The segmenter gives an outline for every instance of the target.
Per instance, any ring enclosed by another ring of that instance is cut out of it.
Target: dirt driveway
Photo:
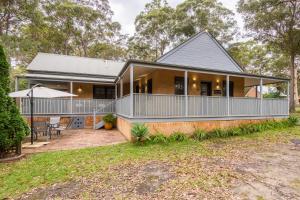
[[[249,159],[248,162],[236,166],[236,169],[239,173],[247,175],[242,180],[237,182],[233,190],[232,190],[235,195],[241,199],[278,199],[276,200],[285,199],[300,199],[300,146],[296,148],[293,144],[287,145],[280,144],[282,145],[275,146],[267,152],[253,154]]]
[[[28,193],[23,195],[20,199],[150,199],[244,199],[251,199],[256,200],[271,199],[300,199],[300,147],[296,147],[289,140],[284,142],[269,142],[266,140],[246,139],[231,139],[227,140],[214,141],[203,144],[209,154],[208,156],[196,154],[197,149],[191,149],[184,155],[178,155],[175,160],[166,158],[160,159],[151,159],[145,162],[134,161],[116,166],[111,166],[106,173],[102,172],[88,177],[79,178],[73,181],[35,189]]]

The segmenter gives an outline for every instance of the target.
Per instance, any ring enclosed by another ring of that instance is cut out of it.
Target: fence
[[[149,117],[167,118],[176,117],[215,117],[238,116],[265,116],[288,115],[288,99],[269,99],[267,98],[262,100],[257,98],[234,97],[230,97],[229,100],[225,97],[199,96],[170,95],[150,94],[133,94],[133,117],[140,117],[144,118]],[[66,114],[92,114],[95,110],[97,114],[106,113],[112,113],[116,112],[117,114],[129,117],[130,115],[130,96],[125,96],[117,100],[111,99],[82,99],[56,98],[46,99],[48,98],[34,98],[34,114],[57,114],[61,115]],[[28,98],[22,98],[20,107],[22,114],[30,114],[30,102]]]
[[[34,104],[33,110],[34,114],[91,114],[95,111],[98,113],[108,113],[115,112],[115,99],[74,99],[72,100],[68,98],[34,98]],[[22,114],[30,114],[30,98],[22,98],[20,108]]]
[[[117,99],[116,104],[116,113],[124,116],[129,116],[130,114],[130,96],[124,96],[124,97]]]
[[[261,107],[261,99],[256,98],[236,97],[230,97],[228,102],[227,97],[205,96],[193,96],[191,95],[187,96],[187,105],[186,104],[186,97],[183,95],[169,95],[147,94],[133,94],[133,106],[134,104],[133,113],[134,117],[161,117],[165,118],[176,117],[215,117],[238,116],[266,116],[287,115],[289,114],[288,107],[288,99],[285,98],[281,99],[262,99],[262,110]],[[126,104],[129,106],[130,103]],[[187,107],[187,112],[185,111]],[[127,109],[130,109],[128,106]]]

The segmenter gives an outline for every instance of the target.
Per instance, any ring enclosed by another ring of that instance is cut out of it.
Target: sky
[[[118,22],[121,24],[122,28],[122,33],[124,34],[128,34],[132,36],[135,30],[134,21],[136,16],[143,10],[146,3],[151,2],[151,0],[108,0],[110,1],[110,5],[114,13],[113,20]],[[240,15],[236,12],[236,5],[238,1],[239,0],[219,0],[224,6],[233,11],[236,13],[235,20],[236,18],[237,23],[241,30],[242,30],[243,26],[243,20],[242,20]],[[184,1],[182,0],[167,0],[170,6],[174,7],[178,4]]]

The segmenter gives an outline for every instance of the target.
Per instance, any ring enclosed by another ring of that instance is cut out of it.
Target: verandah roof
[[[266,76],[262,75],[258,75],[242,72],[236,72],[221,70],[214,70],[205,68],[201,68],[197,67],[198,68],[187,66],[183,66],[172,64],[168,64],[156,62],[150,62],[138,60],[128,60],[125,64],[123,68],[120,72],[117,79],[115,81],[117,82],[120,77],[126,72],[127,68],[131,65],[143,67],[154,68],[166,69],[173,70],[185,71],[186,70],[190,71],[195,72],[220,75],[227,75],[246,78],[247,82],[244,86],[252,86],[259,85],[259,80],[260,78],[264,79],[264,84],[271,84],[281,82],[286,82],[290,80],[291,79],[279,77]]]

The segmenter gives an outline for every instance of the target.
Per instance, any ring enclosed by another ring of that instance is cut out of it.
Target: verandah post
[[[184,74],[184,87],[185,103],[185,115],[187,118],[188,114],[188,71],[185,71]]]
[[[116,114],[117,112],[116,108],[117,106],[118,92],[118,87],[117,86],[118,82],[116,82],[115,85],[115,101],[113,105],[115,106],[113,107],[112,108],[112,112],[113,110]]]
[[[290,83],[291,82],[287,81],[287,101],[288,99],[287,108],[287,112],[289,116],[290,106]]]
[[[134,70],[132,63],[130,66],[130,117],[133,117],[133,77],[134,79],[133,74],[133,68]]]
[[[123,79],[121,76],[120,83],[120,98],[124,97],[123,96]]]
[[[117,83],[115,83],[115,100],[117,100],[118,96],[118,92]]]
[[[70,112],[72,115],[73,111],[73,96],[71,96],[70,99],[70,105],[71,107]],[[70,81],[70,93],[73,94],[73,81]]]
[[[19,79],[16,75],[15,82],[15,92],[19,91]]]
[[[263,80],[264,79],[260,78],[260,114],[262,117],[263,113]]]
[[[230,82],[229,78],[230,79],[229,75],[226,75],[226,90],[227,104],[227,116],[231,115],[230,114],[230,90],[229,92],[230,89],[230,85],[229,87]]]

